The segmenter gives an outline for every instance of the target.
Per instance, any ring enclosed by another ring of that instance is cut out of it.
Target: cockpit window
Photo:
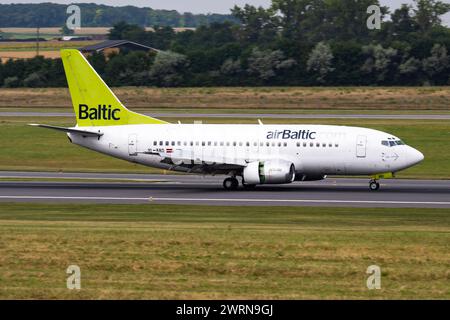
[[[390,147],[394,147],[398,145],[405,145],[405,143],[401,140],[394,140],[393,138],[389,138],[389,140],[385,140],[381,141],[381,144],[384,146]]]

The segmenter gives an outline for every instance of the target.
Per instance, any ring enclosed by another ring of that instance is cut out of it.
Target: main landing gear
[[[234,191],[232,190],[237,190],[237,189],[239,186],[239,182],[237,178],[235,177],[228,177],[230,178],[226,178],[223,183],[223,187],[227,190]]]
[[[373,179],[369,181],[369,187],[371,191],[375,191],[379,190],[380,186],[379,182],[377,180]]]

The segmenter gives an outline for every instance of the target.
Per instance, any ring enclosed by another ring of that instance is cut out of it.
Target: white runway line
[[[118,201],[122,200],[129,201],[149,201],[156,202],[154,201],[193,202],[231,202],[262,203],[327,203],[331,204],[335,203],[340,204],[385,204],[402,205],[400,204],[409,205],[450,205],[450,202],[411,201],[398,201],[354,200],[330,200],[298,199],[288,199],[284,200],[278,199],[231,199],[209,198],[157,198],[149,197],[145,198],[121,197],[81,197],[49,196],[0,196],[0,199],[33,200],[85,200]]]

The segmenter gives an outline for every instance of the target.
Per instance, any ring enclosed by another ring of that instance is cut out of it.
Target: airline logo
[[[95,108],[91,108],[85,104],[79,104],[79,111],[78,115],[80,120],[88,120],[86,119],[95,120],[119,120],[121,119],[119,115],[121,110],[117,108],[113,109],[111,105],[99,105]]]
[[[317,132],[312,131],[308,130],[304,130],[294,131],[286,129],[287,130],[277,131],[279,130],[271,131],[267,132],[267,139],[300,139],[305,140],[309,139],[312,140],[316,139]]]

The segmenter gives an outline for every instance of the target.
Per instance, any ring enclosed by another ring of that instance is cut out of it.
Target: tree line
[[[141,8],[133,6],[116,7],[91,3],[76,4],[81,8],[81,23],[82,27],[110,27],[121,21],[126,21],[131,24],[136,24],[142,26],[151,26],[156,25],[176,27],[190,27],[194,28],[206,24],[216,22],[222,22],[235,19],[231,15],[213,14],[203,14],[181,13],[174,10],[156,10],[149,8]],[[66,5],[51,3],[40,3],[38,4],[0,4],[0,28],[11,27],[27,28],[46,27],[62,27],[66,22],[68,15],[66,12],[68,6]]]
[[[344,0],[334,1],[312,0],[273,0],[270,8],[266,9],[249,5],[232,8],[232,14],[241,23],[223,22],[201,26],[195,30],[177,33],[170,27],[155,27],[155,31],[146,31],[140,26],[122,22],[115,25],[109,34],[110,39],[128,39],[162,50],[158,53],[126,52],[105,57],[101,54],[95,54],[89,58],[96,69],[106,80],[108,84],[115,86],[301,86],[324,85],[336,86],[395,85],[450,85],[450,29],[442,24],[441,16],[450,10],[450,5],[438,0],[416,0],[414,6],[405,5],[390,13],[388,8],[380,6],[383,22],[379,30],[369,30],[366,23],[368,18],[367,7],[378,2],[370,0]],[[52,61],[36,58],[29,61],[9,62],[0,67],[0,86],[56,86],[65,85],[64,75],[58,60]]]

